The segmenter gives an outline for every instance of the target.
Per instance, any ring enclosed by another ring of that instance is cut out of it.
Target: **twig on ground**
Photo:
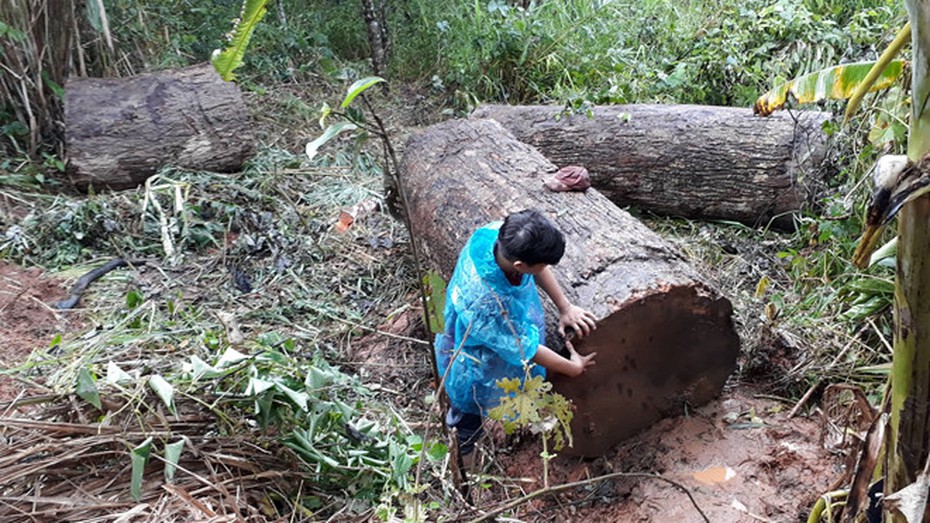
[[[819,387],[822,382],[818,381],[811,386],[802,397],[795,405],[788,414],[787,417],[789,419],[793,418],[807,402]]]
[[[674,486],[686,494],[694,507],[706,523],[711,521],[701,509],[688,488],[677,482],[656,474],[646,473],[616,472],[583,480],[540,489],[532,492],[522,497],[504,504],[470,521],[470,523],[479,523],[493,519],[499,514],[517,507],[541,496],[557,493],[566,490],[620,477],[634,477],[654,479],[664,481]]]

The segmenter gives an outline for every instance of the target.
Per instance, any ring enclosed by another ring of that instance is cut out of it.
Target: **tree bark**
[[[553,270],[569,300],[595,313],[600,327],[576,346],[582,353],[597,351],[597,364],[577,379],[550,376],[557,390],[573,401],[577,408],[572,426],[575,447],[562,452],[587,456],[600,456],[613,445],[664,416],[681,413],[685,404],[698,405],[716,396],[734,367],[740,343],[733,327],[731,303],[703,281],[678,251],[597,191],[554,193],[544,188],[541,175],[557,169],[536,150],[521,142],[492,120],[456,120],[433,126],[410,137],[400,168],[407,193],[412,233],[429,264],[449,278],[460,250],[475,228],[524,208],[536,208],[546,214],[567,237],[564,259]],[[550,345],[558,346],[553,305],[547,299]]]
[[[751,109],[686,105],[629,105],[594,107],[592,115],[560,115],[562,109],[554,106],[510,106],[486,105],[475,110],[473,117],[495,119],[522,141],[537,147],[544,156],[561,167],[572,164],[582,165],[589,170],[593,186],[618,205],[628,205],[660,214],[689,218],[734,220],[753,225],[766,225],[770,222],[781,228],[793,227],[793,215],[808,198],[815,182],[822,179],[821,169],[827,148],[827,138],[820,126],[830,117],[827,113],[813,112],[779,113],[768,118],[755,117]]]
[[[386,10],[385,6],[386,0],[361,0],[362,14],[367,30],[371,54],[372,69],[376,76],[385,77],[390,47],[390,41],[385,16]]]
[[[187,68],[123,78],[71,78],[66,85],[65,106],[65,138],[69,164],[68,173],[75,185],[83,189],[91,185],[95,188],[123,189],[137,186],[163,166],[172,165],[192,169],[225,172],[237,171],[254,152],[254,142],[248,110],[236,84],[223,81],[209,63]]]

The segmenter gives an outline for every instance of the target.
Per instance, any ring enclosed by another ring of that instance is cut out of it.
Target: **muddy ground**
[[[817,497],[833,488],[845,473],[846,444],[836,439],[834,425],[828,422],[817,407],[789,416],[796,403],[776,400],[757,384],[731,382],[719,398],[692,412],[661,421],[597,459],[558,457],[550,463],[549,486],[586,480],[601,475],[625,472],[632,475],[574,488],[553,496],[534,499],[511,514],[524,521],[719,522],[782,522],[805,521]],[[544,486],[540,439],[527,433],[508,436],[494,427],[481,446],[483,452],[471,492],[476,505],[487,510]],[[370,382],[383,383],[397,401],[410,401],[412,396],[396,393],[410,384],[410,368],[422,352],[394,340],[370,337],[360,341],[354,358],[362,375]],[[415,334],[413,310],[380,328],[399,334]]]
[[[57,334],[82,326],[77,314],[63,314],[51,305],[68,295],[62,280],[47,276],[38,268],[25,268],[0,260],[0,368],[9,369],[25,362],[35,348],[49,347]],[[28,388],[28,384],[16,382],[8,376],[0,374],[0,403],[9,401]]]

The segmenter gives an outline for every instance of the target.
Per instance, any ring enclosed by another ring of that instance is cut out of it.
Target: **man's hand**
[[[560,312],[559,325],[558,331],[563,338],[566,336],[566,328],[571,327],[575,332],[578,338],[582,338],[587,335],[596,328],[596,319],[592,313],[582,308],[570,303],[567,308]]]
[[[582,374],[589,367],[594,365],[595,363],[594,359],[597,353],[595,352],[582,356],[576,351],[570,341],[566,340],[565,345],[569,352],[569,359],[576,368],[577,370],[573,377]]]

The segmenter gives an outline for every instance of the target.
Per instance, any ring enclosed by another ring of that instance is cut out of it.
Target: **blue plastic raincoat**
[[[536,354],[539,345],[545,343],[544,314],[533,275],[523,275],[520,285],[512,285],[495,261],[494,248],[502,222],[495,222],[475,231],[462,251],[447,289],[447,298],[444,313],[446,331],[436,336],[435,347],[440,376],[448,370],[445,388],[453,406],[460,411],[481,415],[498,404],[502,393],[496,382],[503,378],[525,378],[524,363],[529,363]],[[536,364],[531,370],[532,376],[545,375],[545,368]],[[449,363],[461,344],[461,351],[449,367]]]

